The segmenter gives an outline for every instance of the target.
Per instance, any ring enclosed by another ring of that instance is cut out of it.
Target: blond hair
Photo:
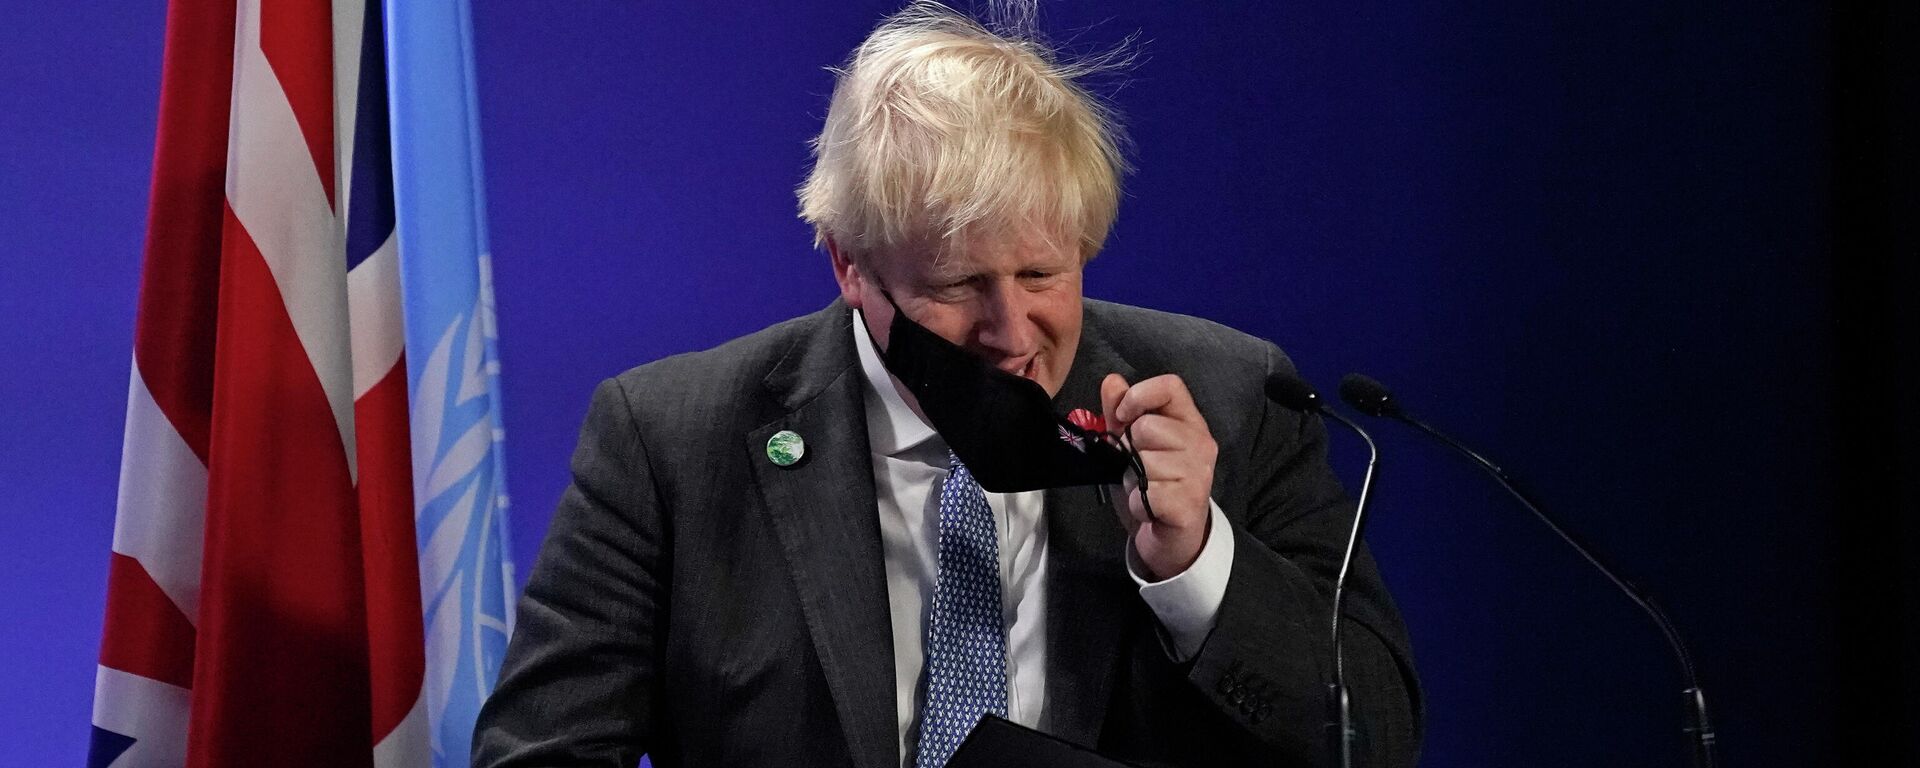
[[[1055,247],[1076,246],[1084,262],[1101,249],[1117,213],[1120,177],[1126,170],[1119,130],[1111,111],[1077,81],[1092,72],[1125,65],[1117,54],[1076,62],[1064,62],[1031,34],[998,34],[937,2],[916,2],[881,23],[835,73],[837,80],[824,128],[812,144],[815,165],[798,191],[801,218],[814,226],[816,247],[830,239],[855,258],[906,247],[953,253],[974,236],[1044,237]]]

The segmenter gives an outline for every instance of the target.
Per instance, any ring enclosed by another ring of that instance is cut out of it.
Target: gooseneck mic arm
[[[1378,449],[1372,437],[1354,421],[1325,406],[1317,392],[1302,380],[1284,373],[1274,373],[1267,379],[1265,390],[1268,397],[1280,405],[1299,412],[1318,414],[1341,423],[1361,437],[1369,448],[1369,458],[1338,573],[1334,584],[1330,625],[1333,671],[1329,700],[1330,726],[1336,730],[1331,736],[1330,746],[1340,768],[1351,768],[1356,731],[1352,721],[1350,694],[1344,677],[1344,652],[1341,620],[1345,594],[1344,588],[1363,532],[1366,506],[1377,467]]]
[[[1383,384],[1364,375],[1350,373],[1341,380],[1340,393],[1346,403],[1360,412],[1405,423],[1470,460],[1489,475],[1557,536],[1610,581],[1653,620],[1671,648],[1688,686],[1683,693],[1687,715],[1684,729],[1696,768],[1712,768],[1715,764],[1715,736],[1710,723],[1705,699],[1690,653],[1668,617],[1646,594],[1620,576],[1589,547],[1548,514],[1532,496],[1516,484],[1501,467],[1457,440],[1406,413]]]

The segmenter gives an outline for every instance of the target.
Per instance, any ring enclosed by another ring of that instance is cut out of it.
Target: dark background
[[[1916,691],[1916,385],[1916,216],[1914,3],[1608,3],[1268,4],[1063,0],[1043,3],[1043,25],[1070,49],[1097,52],[1138,31],[1136,66],[1097,85],[1119,105],[1137,145],[1118,228],[1087,276],[1088,295],[1205,316],[1277,341],[1325,391],[1347,370],[1365,370],[1398,389],[1405,404],[1501,460],[1668,608],[1697,655],[1730,766],[1920,765]],[[709,345],[821,306],[835,295],[826,261],[792,212],[835,65],[895,1],[676,3],[475,0],[475,25],[500,324],[516,558],[524,575],[566,477],[565,462],[594,382],[634,364]],[[15,765],[79,764],[84,749],[110,536],[154,125],[164,6],[143,3],[21,5],[0,30],[0,634],[0,721]],[[1384,469],[1370,538],[1412,630],[1429,710],[1425,766],[1680,766],[1680,680],[1657,634],[1629,605],[1470,469],[1383,422]],[[1355,479],[1361,446],[1336,435],[1341,470]]]

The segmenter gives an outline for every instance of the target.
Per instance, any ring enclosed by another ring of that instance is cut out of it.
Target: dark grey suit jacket
[[[875,768],[898,765],[892,635],[851,311],[838,301],[825,309],[709,350],[646,364],[602,383],[594,394],[565,492],[523,597],[498,686],[479,717],[474,766],[631,766],[646,752],[657,766],[783,766]],[[1292,367],[1275,346],[1204,320],[1088,300],[1081,344],[1058,404],[1098,410],[1098,381],[1112,371],[1133,381],[1168,372],[1183,376],[1220,447],[1213,496],[1235,529],[1234,566],[1215,628],[1194,660],[1175,664],[1124,565],[1125,530],[1089,487],[1048,491],[1045,510],[1049,536],[1046,730],[1137,764],[1307,766],[1326,762],[1327,608],[1352,506],[1325,462],[1325,434],[1320,422],[1269,404],[1262,392],[1267,373]],[[1350,582],[1348,671],[1367,766],[1411,765],[1418,746],[1422,714],[1404,628],[1370,558],[1362,557]],[[769,462],[765,442],[780,429],[803,435],[807,456],[791,468]]]

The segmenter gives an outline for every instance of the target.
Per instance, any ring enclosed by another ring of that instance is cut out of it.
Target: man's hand
[[[1149,518],[1136,480],[1130,472],[1114,506],[1133,538],[1135,550],[1155,580],[1164,580],[1184,572],[1198,557],[1207,539],[1210,516],[1210,494],[1218,448],[1182,379],[1174,375],[1162,375],[1130,385],[1119,374],[1110,374],[1101,384],[1102,414],[1109,432],[1118,435],[1132,428],[1132,448],[1138,453],[1147,475],[1148,496],[1157,519]]]

